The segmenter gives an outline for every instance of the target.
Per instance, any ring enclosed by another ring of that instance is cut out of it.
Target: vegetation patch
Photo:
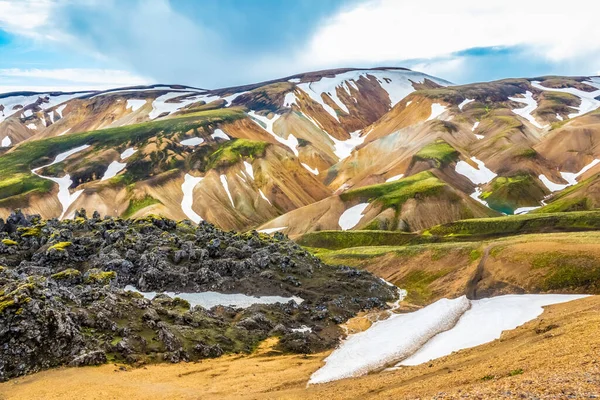
[[[225,167],[235,164],[245,158],[252,159],[262,157],[269,143],[260,141],[256,141],[244,139],[233,139],[226,142],[216,151],[209,157],[206,169]]]
[[[19,244],[15,241],[10,239],[2,239],[2,243],[7,246],[15,246]]]
[[[392,207],[399,209],[408,199],[418,197],[422,198],[440,194],[447,185],[429,171],[422,172],[393,182],[363,187],[342,193],[339,197],[344,201],[359,200],[365,202],[377,201],[385,207]]]
[[[546,269],[547,273],[542,284],[543,290],[552,290],[576,288],[585,288],[592,293],[596,293],[599,289],[600,275],[600,260],[592,255],[583,253],[550,252],[535,256],[531,263],[532,267],[536,269]]]
[[[485,200],[492,209],[507,214],[512,214],[514,210],[520,207],[535,206],[539,205],[539,201],[545,196],[545,191],[530,174],[522,174],[509,177],[497,177],[487,185],[481,198]]]
[[[458,159],[460,153],[449,144],[443,140],[436,140],[436,141],[427,145],[422,148],[413,156],[413,160],[420,161],[432,161],[438,169],[445,166]]]
[[[416,270],[410,272],[403,278],[395,282],[396,285],[407,290],[406,300],[412,303],[420,305],[427,304],[433,295],[433,291],[431,290],[430,286],[434,281],[447,275],[451,271],[447,270],[438,271],[434,273],[422,270]]]
[[[49,247],[48,250],[54,250],[61,251],[65,251],[66,248],[72,245],[72,243],[67,241],[68,242],[59,242]]]
[[[134,198],[130,199],[129,204],[127,208],[123,214],[123,218],[128,218],[130,217],[140,210],[150,206],[154,204],[163,204],[159,200],[147,194],[142,198]]]
[[[364,231],[357,230],[355,231],[323,231],[308,233],[298,239],[297,243],[306,247],[321,248],[335,250],[347,248],[369,246],[394,246],[418,243],[420,239],[418,235],[411,233],[384,231],[372,231],[374,230]]]
[[[549,214],[529,214],[488,218],[462,220],[436,226],[431,228],[426,232],[432,235],[458,237],[488,236],[511,235],[530,233],[596,230],[600,229],[600,211],[584,211],[580,212]]]

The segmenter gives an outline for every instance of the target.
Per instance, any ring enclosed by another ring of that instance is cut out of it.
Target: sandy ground
[[[0,384],[0,399],[269,399],[373,399],[530,398],[551,399],[600,397],[600,295],[572,302],[548,307],[541,317],[503,335],[501,339],[479,347],[458,352],[428,364],[310,387],[305,387],[309,376],[321,366],[326,353],[308,356],[298,355],[281,355],[271,350],[273,340],[265,342],[256,353],[248,356],[229,356],[197,363],[166,364],[135,368],[106,365],[98,367],[64,368],[47,371]]]

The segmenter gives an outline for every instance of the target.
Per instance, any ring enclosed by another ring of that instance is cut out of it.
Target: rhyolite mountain
[[[256,228],[270,233],[279,231],[293,237],[320,230],[364,229],[414,232],[457,220],[492,217],[504,214],[577,211],[599,207],[598,174],[600,170],[600,77],[535,77],[456,86],[442,79],[400,68],[321,70],[253,85],[212,90],[176,85],[159,85],[77,93],[12,93],[0,95],[0,216],[5,218],[15,209],[47,219],[71,217],[80,208],[115,217],[139,217],[159,215],[176,220],[189,219],[197,223],[204,220],[226,230],[248,231]]]

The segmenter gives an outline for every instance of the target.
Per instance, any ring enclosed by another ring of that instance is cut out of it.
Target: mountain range
[[[70,218],[80,208],[115,217],[140,217],[155,214],[177,220],[208,221],[225,230],[281,232],[295,238],[315,231],[360,230],[423,232],[434,226],[459,220],[528,213],[549,213],[590,210],[600,205],[599,177],[600,169],[600,77],[541,77],[510,79],[457,86],[441,78],[401,68],[368,69],[339,69],[306,73],[262,83],[212,90],[176,85],[139,86],[92,92],[10,93],[0,95],[0,217],[6,217],[15,209],[44,218]]]

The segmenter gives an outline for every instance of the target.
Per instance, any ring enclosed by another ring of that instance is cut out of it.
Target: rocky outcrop
[[[207,223],[194,226],[187,221],[178,222],[154,216],[132,220],[99,217],[97,212],[89,219],[84,211],[78,211],[73,220],[43,220],[36,216],[25,216],[18,210],[0,224],[0,381],[58,365],[92,365],[115,360],[132,363],[192,360],[219,356],[228,352],[249,352],[261,340],[274,335],[281,337],[280,346],[285,351],[311,352],[334,346],[342,332],[336,326],[361,310],[382,307],[397,296],[392,289],[371,274],[348,268],[327,266],[279,233],[272,237],[254,232],[243,234],[222,231]],[[197,292],[210,291],[256,295],[296,296],[304,300],[301,304],[291,301],[285,304],[253,305],[244,309],[218,305],[208,310],[199,306],[191,307],[186,300],[159,295],[149,300],[134,292],[123,290],[126,285],[133,285],[143,291]],[[301,325],[311,327],[311,333],[295,333],[292,328]]]

